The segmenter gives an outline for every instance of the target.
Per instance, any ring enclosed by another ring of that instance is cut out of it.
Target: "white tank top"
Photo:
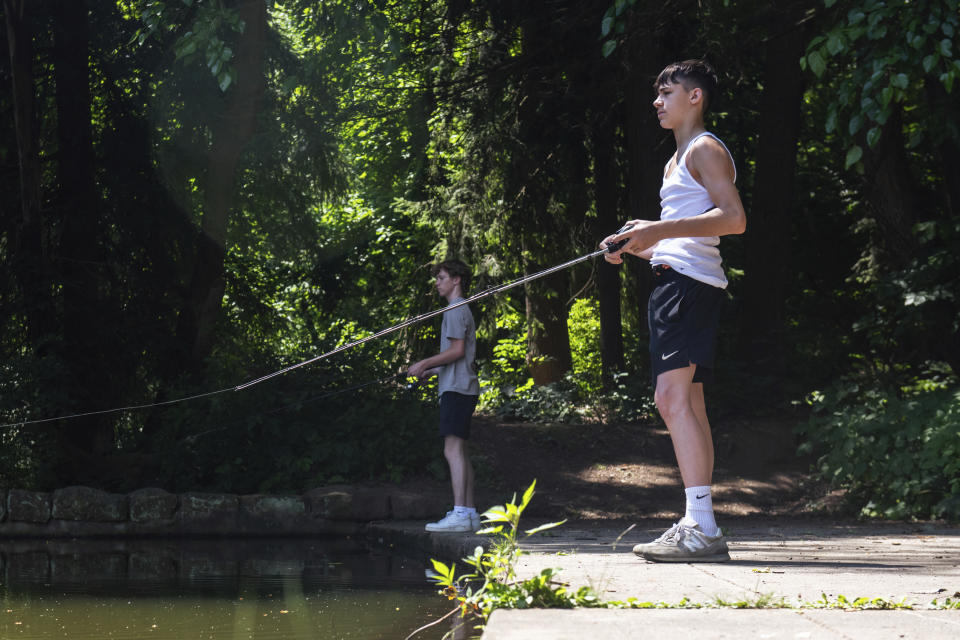
[[[725,288],[728,283],[721,265],[721,256],[718,248],[719,236],[707,237],[689,237],[665,239],[656,244],[651,259],[651,265],[665,264],[687,276],[716,287]],[[706,189],[694,179],[686,165],[686,157],[696,140],[705,135],[715,138],[724,148],[733,161],[732,155],[723,143],[713,133],[705,132],[694,137],[688,144],[668,178],[665,167],[663,184],[660,191],[661,205],[661,220],[680,219],[698,215],[716,207]],[[736,169],[734,165],[734,181],[736,177]]]

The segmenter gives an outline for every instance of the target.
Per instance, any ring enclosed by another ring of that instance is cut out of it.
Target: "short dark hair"
[[[461,261],[456,259],[450,259],[441,262],[433,266],[431,270],[432,275],[436,276],[440,270],[444,270],[452,277],[460,277],[460,282],[461,292],[466,293],[469,288],[471,277],[471,271],[470,267]]]
[[[663,69],[658,76],[654,86],[655,91],[668,84],[682,84],[686,90],[690,90],[691,86],[700,88],[704,95],[704,106],[703,110],[705,113],[714,100],[717,93],[718,81],[715,71],[709,63],[702,59],[691,59],[680,62],[674,62]]]

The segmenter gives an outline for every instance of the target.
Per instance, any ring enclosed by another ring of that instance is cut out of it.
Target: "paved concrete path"
[[[802,609],[661,609],[653,610],[495,611],[482,640],[633,638],[960,638],[960,610],[928,610],[930,602],[960,597],[960,527],[919,524],[861,524],[827,525],[810,521],[746,521],[720,523],[730,528],[731,562],[714,564],[668,564],[647,562],[629,552],[635,543],[656,538],[669,523],[644,523],[619,538],[626,526],[565,526],[528,539],[517,571],[525,578],[549,567],[563,569],[559,577],[574,586],[591,585],[607,600],[624,600],[632,596],[643,602],[675,604],[685,598],[694,603],[782,601],[794,607],[826,599],[869,597],[912,604],[915,610],[857,611]]]
[[[749,519],[721,521],[730,531],[731,562],[715,564],[664,564],[648,562],[631,554],[632,545],[656,538],[671,523],[644,521],[625,534],[628,523],[571,523],[527,539],[522,546],[527,551],[517,567],[521,578],[532,576],[546,568],[562,569],[558,577],[575,588],[584,584],[594,587],[604,600],[625,600],[632,596],[643,602],[677,604],[683,599],[706,606],[724,602],[783,601],[791,609],[657,609],[499,610],[492,615],[482,640],[548,640],[608,638],[866,638],[960,638],[960,610],[932,610],[929,603],[960,599],[960,527],[932,524],[832,524],[810,520],[763,520]],[[825,598],[834,604],[839,596],[877,598],[914,605],[914,610],[826,610],[806,606]],[[473,549],[478,537],[443,533],[425,539],[417,532],[418,545],[434,544],[434,550]],[[422,529],[422,523],[392,523],[387,527],[403,538]],[[539,520],[521,523],[529,528],[540,524]]]

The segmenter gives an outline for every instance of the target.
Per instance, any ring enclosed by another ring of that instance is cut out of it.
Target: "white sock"
[[[719,532],[719,528],[716,523],[713,510],[711,492],[710,486],[699,486],[695,487],[690,487],[685,489],[686,499],[686,508],[685,517],[694,520],[705,534],[709,536],[716,536]]]
[[[470,515],[472,509],[465,506],[458,505],[454,505],[454,512],[458,515]]]

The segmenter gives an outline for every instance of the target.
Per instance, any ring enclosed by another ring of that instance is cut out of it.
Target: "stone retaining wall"
[[[146,488],[127,494],[114,494],[87,487],[78,486],[59,489],[50,493],[0,488],[0,537],[7,537],[205,536],[349,535],[360,531],[371,521],[432,518],[443,509],[443,502],[420,494],[402,491],[392,487],[362,487],[340,486],[317,488],[300,495],[245,495],[202,493],[175,494],[156,488]]]

